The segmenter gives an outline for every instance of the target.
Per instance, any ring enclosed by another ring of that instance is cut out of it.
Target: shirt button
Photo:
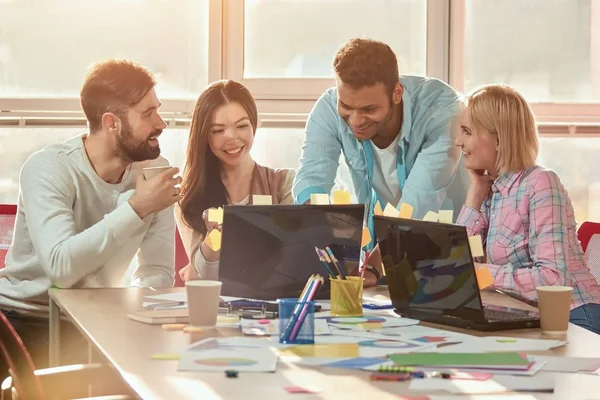
[[[479,221],[476,221],[475,224],[478,225],[479,223]]]
[[[352,163],[354,162],[350,161],[347,163],[351,166],[354,164]]]
[[[562,251],[561,247],[560,249],[559,247],[556,251],[557,253],[561,253]]]
[[[492,214],[492,218],[495,218],[495,214]]]

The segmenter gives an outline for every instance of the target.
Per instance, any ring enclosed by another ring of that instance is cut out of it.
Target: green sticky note
[[[497,353],[418,353],[396,354],[387,356],[397,365],[402,366],[490,366],[515,365],[529,365],[529,361],[516,352],[499,352]]]
[[[500,343],[513,343],[517,341],[516,339],[497,339],[496,341]]]

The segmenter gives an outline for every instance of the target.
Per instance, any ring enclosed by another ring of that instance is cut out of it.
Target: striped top
[[[499,176],[492,185],[491,195],[483,202],[480,212],[464,205],[456,223],[466,227],[469,235],[481,235],[486,247],[488,266],[494,278],[494,287],[519,293],[530,299],[537,299],[536,286],[573,286],[572,309],[587,303],[600,303],[600,287],[587,266],[584,254],[576,235],[576,222],[571,201],[566,190],[555,173],[537,165],[528,169]]]

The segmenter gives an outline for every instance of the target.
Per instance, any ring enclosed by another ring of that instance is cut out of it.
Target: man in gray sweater
[[[6,268],[0,271],[0,309],[9,319],[31,353],[38,368],[45,367],[48,359],[48,288],[71,288],[120,287],[125,281],[136,287],[172,287],[174,280],[174,222],[173,205],[180,198],[178,185],[181,181],[177,168],[170,168],[145,181],[141,170],[146,167],[168,166],[168,161],[161,157],[158,138],[166,125],[157,112],[160,105],[154,87],[156,82],[149,71],[132,62],[111,60],[95,65],[87,75],[80,94],[82,107],[88,121],[89,133],[71,139],[63,143],[49,146],[34,154],[25,162],[20,175],[20,192],[13,244],[6,258]],[[73,347],[79,336],[65,331],[65,345]],[[129,278],[127,271],[136,254],[138,265]],[[0,376],[5,376],[7,367],[0,360]],[[64,354],[68,360],[74,354]]]

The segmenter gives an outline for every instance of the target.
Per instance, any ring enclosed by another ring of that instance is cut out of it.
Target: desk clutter
[[[239,374],[273,372],[284,363],[319,368],[336,368],[360,370],[372,381],[410,381],[409,388],[416,391],[437,391],[455,394],[478,394],[497,395],[508,392],[553,392],[555,383],[540,371],[594,374],[600,367],[600,359],[532,355],[527,352],[544,351],[565,345],[567,341],[555,339],[533,339],[499,336],[482,337],[419,325],[419,321],[398,316],[383,303],[377,308],[371,301],[368,308],[363,308],[361,316],[338,316],[331,313],[331,301],[302,301],[293,298],[292,313],[296,311],[300,319],[303,308],[308,303],[321,305],[322,312],[308,311],[304,315],[313,314],[313,344],[282,343],[279,336],[290,326],[296,326],[289,317],[284,324],[278,318],[250,319],[221,315],[215,329],[239,329],[244,336],[209,338],[192,344],[177,354],[155,354],[152,359],[177,361],[177,371],[213,371],[237,378]],[[175,307],[185,304],[185,293],[151,296],[148,301],[167,300]],[[180,324],[168,334],[181,334],[186,325]],[[320,281],[314,277],[307,283],[307,291],[311,290],[308,285],[319,285]],[[225,298],[230,301],[236,298]]]

